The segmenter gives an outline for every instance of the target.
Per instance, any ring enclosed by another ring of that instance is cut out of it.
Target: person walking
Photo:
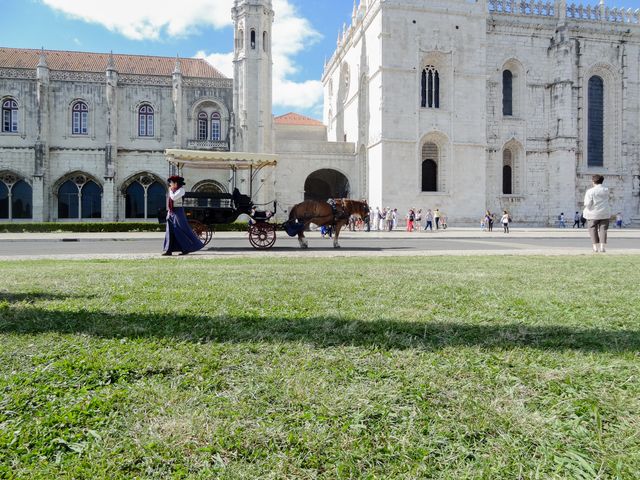
[[[419,231],[420,229],[421,224],[422,220],[422,209],[418,209],[415,215],[414,230],[415,231]]]
[[[616,227],[621,229],[623,226],[623,217],[621,212],[618,212],[616,215]]]
[[[558,217],[558,228],[566,228],[565,217],[563,212],[561,212],[561,213]]]
[[[609,189],[603,186],[604,178],[602,175],[593,175],[592,182],[593,187],[585,192],[583,216],[587,219],[589,232],[592,241],[593,251],[604,253],[606,250],[607,236],[611,214],[609,202]]]
[[[414,209],[410,209],[406,217],[407,223],[406,231],[408,232],[412,232],[414,227],[415,215]]]
[[[485,222],[487,229],[488,232],[492,232],[493,230],[494,219],[494,215],[488,210],[487,209],[485,216]]]
[[[394,223],[393,215],[393,211],[388,207],[387,206],[386,220],[387,226],[387,230],[389,231],[393,231]]]
[[[581,216],[579,212],[577,211],[576,210],[574,217],[574,223],[572,227],[573,228],[580,228],[580,220]]]
[[[439,230],[440,226],[441,213],[440,212],[438,208],[436,208],[433,214],[435,220],[435,224],[436,230]]]
[[[503,224],[504,233],[510,233],[509,227],[510,221],[511,223],[511,218],[506,209],[505,211],[504,209],[503,214],[501,220],[502,226]]]
[[[184,183],[184,178],[177,176],[170,176],[167,181],[169,188],[167,200],[167,218],[165,236],[162,256],[171,256],[174,251],[181,251],[180,255],[185,255],[201,249],[205,246],[200,239],[195,235],[185,215],[183,207],[178,207],[174,204],[185,195]]]
[[[424,231],[428,230],[433,231],[433,214],[431,210],[432,209],[428,209],[425,215],[425,224]]]

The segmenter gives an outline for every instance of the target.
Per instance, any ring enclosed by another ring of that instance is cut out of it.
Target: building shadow
[[[65,312],[14,305],[9,305],[0,312],[0,334],[23,334],[28,335],[53,332],[64,334],[85,334],[102,338],[166,338],[196,343],[244,343],[248,342],[305,343],[321,348],[340,346],[360,346],[369,348],[438,350],[449,347],[477,347],[491,349],[530,348],[544,350],[576,350],[592,352],[640,352],[640,330],[587,329],[554,325],[536,326],[521,324],[487,324],[473,325],[461,322],[412,322],[392,318],[367,321],[366,320],[320,316],[285,319],[275,317],[183,315],[174,313],[120,314],[90,311]]]

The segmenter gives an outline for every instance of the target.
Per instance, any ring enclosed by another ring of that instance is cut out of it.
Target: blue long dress
[[[177,251],[185,254],[197,251],[203,248],[204,244],[200,240],[194,233],[186,218],[183,207],[168,208],[169,213],[167,217],[165,238],[163,249],[164,253],[171,253]],[[180,189],[174,197],[174,201],[184,195],[184,190]],[[171,198],[169,198],[168,207],[171,207]]]

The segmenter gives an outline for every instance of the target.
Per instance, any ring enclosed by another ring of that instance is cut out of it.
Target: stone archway
[[[304,199],[308,200],[325,201],[330,198],[348,198],[350,193],[350,186],[349,181],[346,176],[337,170],[329,169],[322,169],[314,172],[307,177],[304,187]]]

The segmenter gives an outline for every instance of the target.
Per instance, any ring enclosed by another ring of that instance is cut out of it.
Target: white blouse
[[[169,190],[169,195],[171,199],[175,202],[179,199],[183,197],[186,193],[184,188],[180,186],[180,188],[175,191],[175,192],[170,189]]]

